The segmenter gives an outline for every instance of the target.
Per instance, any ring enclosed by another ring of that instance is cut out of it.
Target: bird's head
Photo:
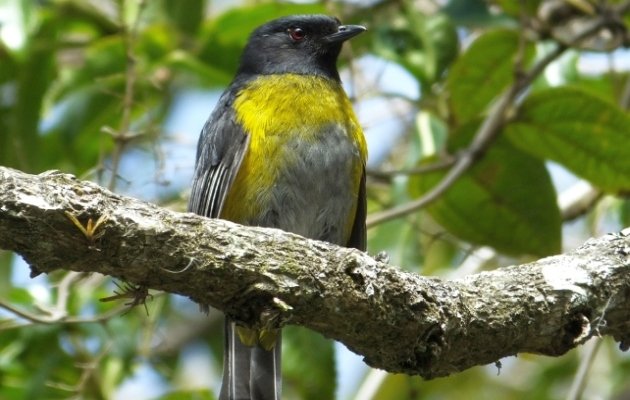
[[[280,18],[269,22],[253,31],[242,56],[239,73],[246,74],[273,74],[288,73],[324,75],[338,80],[339,76],[336,67],[336,62],[343,42],[365,31],[364,27],[356,25],[342,25],[338,19],[322,15],[298,15]]]

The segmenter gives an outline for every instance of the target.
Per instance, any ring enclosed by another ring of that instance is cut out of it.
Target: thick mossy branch
[[[344,343],[374,367],[427,377],[444,376],[521,352],[560,355],[595,335],[612,335],[625,350],[630,342],[630,235],[616,234],[592,240],[571,253],[451,281],[420,276],[377,261],[363,253],[272,229],[254,228],[172,211],[110,192],[94,184],[57,172],[32,175],[0,167],[0,247],[22,254],[36,274],[60,269],[103,273],[140,286],[185,295],[202,304],[215,307],[248,325],[300,324]]]

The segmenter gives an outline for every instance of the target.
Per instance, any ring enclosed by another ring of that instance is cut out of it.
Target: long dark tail
[[[220,400],[280,400],[281,388],[281,334],[278,330],[276,343],[272,350],[268,351],[257,345],[252,347],[244,345],[238,337],[235,324],[226,317],[225,322],[224,366]]]

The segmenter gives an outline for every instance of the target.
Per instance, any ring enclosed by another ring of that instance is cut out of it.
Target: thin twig
[[[92,323],[105,321],[113,317],[113,316],[121,314],[129,308],[127,305],[115,308],[102,314],[89,317],[68,317],[66,313],[58,309],[56,313],[49,309],[50,315],[35,314],[25,310],[18,308],[0,299],[0,307],[33,324],[69,324]],[[17,324],[2,328],[0,326],[0,330],[24,326],[29,324]]]
[[[588,182],[584,180],[581,180],[559,194],[558,199],[558,205],[560,209],[562,218],[564,222],[573,220],[587,213],[596,204],[601,200],[604,194],[601,190],[594,187]]]
[[[122,155],[129,141],[139,134],[130,131],[131,123],[131,117],[133,108],[135,93],[135,86],[137,77],[136,68],[136,57],[134,51],[135,40],[137,33],[142,12],[146,4],[145,0],[138,1],[138,12],[134,21],[130,27],[126,26],[124,22],[124,12],[121,10],[121,24],[124,28],[124,34],[123,36],[126,54],[125,86],[121,121],[119,130],[113,135],[115,146],[112,154],[111,169],[111,176],[108,188],[114,191],[118,177],[118,171]],[[123,1],[121,8],[126,8]]]
[[[423,165],[413,168],[407,168],[395,170],[384,170],[368,169],[366,172],[368,176],[379,179],[388,179],[394,176],[401,175],[418,175],[445,169],[456,163],[457,157],[448,155],[443,158],[443,159],[429,164]]]
[[[75,365],[79,368],[83,370],[78,382],[74,385],[69,385],[57,382],[47,382],[47,386],[70,392],[74,394],[70,399],[83,399],[87,384],[93,376],[103,358],[110,353],[112,345],[111,343],[107,343],[97,356],[87,362]]]
[[[569,391],[565,400],[578,400],[581,398],[588,379],[589,372],[594,360],[603,341],[602,338],[597,337],[583,347],[585,351],[582,357],[577,371]]]

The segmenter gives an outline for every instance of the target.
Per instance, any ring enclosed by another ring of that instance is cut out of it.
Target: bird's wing
[[[210,116],[203,128],[199,139],[197,151],[197,158],[188,210],[197,214],[213,218],[219,218],[226,197],[231,185],[237,174],[248,146],[249,137],[236,120],[234,111],[231,106],[231,96],[227,93],[221,97],[215,110]]]
[[[366,231],[367,199],[366,201],[366,178],[365,167],[364,165],[358,193],[357,207],[354,222],[349,240],[346,247],[350,247],[365,251],[367,246]]]

